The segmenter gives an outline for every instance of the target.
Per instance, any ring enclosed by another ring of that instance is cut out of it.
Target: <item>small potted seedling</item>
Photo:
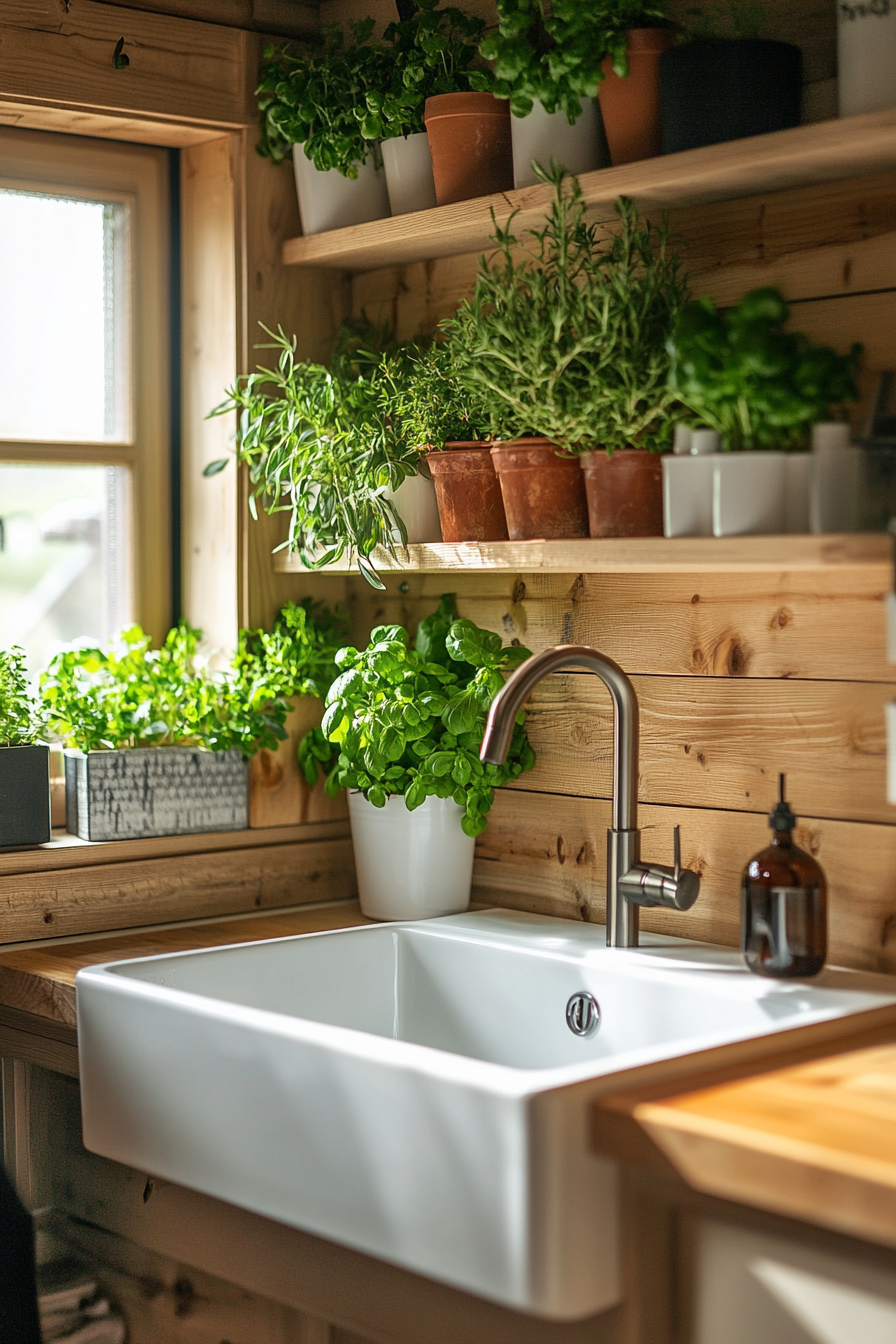
[[[0,848],[43,844],[51,839],[49,764],[49,746],[41,740],[42,720],[38,704],[30,691],[24,663],[24,651],[17,646],[7,650],[0,650]]]
[[[77,646],[57,653],[41,677],[41,693],[51,728],[65,743],[67,830],[86,840],[97,841],[244,829],[248,820],[247,758],[262,748],[275,747],[285,734],[286,703],[257,693],[252,681],[233,671],[212,673],[197,654],[201,632],[182,623],[170,631],[161,649],[152,650],[150,638],[136,625],[126,630],[107,648]]]
[[[408,631],[399,625],[377,626],[366,649],[344,648],[336,657],[341,674],[330,689],[321,730],[309,735],[302,746],[303,763],[312,780],[321,766],[328,773],[327,789],[348,788],[352,834],[362,912],[379,920],[428,918],[462,911],[469,903],[475,838],[485,830],[496,787],[509,783],[535,763],[520,714],[506,764],[498,767],[481,763],[479,749],[491,700],[504,683],[504,675],[530,656],[528,649],[502,646],[501,637],[455,617],[453,594],[444,596],[437,612],[422,622],[412,649]]]

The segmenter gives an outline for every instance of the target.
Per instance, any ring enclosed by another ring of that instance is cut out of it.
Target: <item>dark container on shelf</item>
[[[0,747],[0,848],[46,844],[51,838],[50,789],[50,747],[42,742],[28,745]]]
[[[754,856],[745,869],[742,880],[742,948],[748,968],[754,973],[771,978],[801,978],[814,976],[823,968],[827,953],[827,884],[823,870],[814,858],[794,844],[792,832],[797,820],[784,797],[784,775],[780,775],[780,800],[768,818],[773,832],[772,844]]]
[[[734,39],[714,38],[697,40],[665,52],[660,59],[660,79],[663,153],[667,154],[786,129],[800,125],[802,96],[802,51],[790,43],[756,38]]]

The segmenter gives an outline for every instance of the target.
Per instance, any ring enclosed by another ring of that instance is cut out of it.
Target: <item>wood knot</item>
[[[523,602],[526,597],[526,583],[519,578],[515,581],[512,593],[511,600],[512,605],[516,605]]]
[[[700,601],[700,594],[694,594],[691,599],[691,605],[697,605]]]
[[[561,865],[565,864],[566,858],[567,856],[566,847],[562,836],[557,836],[557,856],[558,860]]]
[[[785,606],[778,609],[772,617],[770,629],[783,629],[793,621],[793,614],[792,610]]]
[[[750,652],[736,640],[730,646],[727,662],[728,674],[733,677],[745,676],[749,665]]]

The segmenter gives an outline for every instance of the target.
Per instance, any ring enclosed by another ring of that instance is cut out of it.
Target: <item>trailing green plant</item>
[[[499,26],[480,43],[481,56],[495,63],[492,77],[477,77],[477,86],[509,100],[512,113],[520,117],[528,114],[537,100],[549,114],[561,109],[573,125],[581,113],[581,99],[595,97],[604,74],[603,63],[609,59],[616,74],[628,76],[628,29],[666,25],[666,0],[554,0],[549,5],[543,0],[497,0]]]
[[[20,646],[14,646],[5,650],[0,649],[0,747],[31,745],[40,739],[45,726],[40,704],[32,692],[25,666],[25,652]]]
[[[369,87],[354,114],[361,119],[362,132],[368,139],[386,139],[424,132],[424,107],[428,96],[467,91],[477,86],[471,64],[479,57],[477,44],[485,25],[483,21],[453,7],[439,8],[439,0],[418,0],[414,13],[389,24],[385,30],[381,81],[379,87]]]
[[[669,386],[698,423],[719,431],[725,449],[792,449],[801,446],[810,425],[831,418],[833,409],[859,397],[854,377],[863,348],[856,343],[845,356],[828,347],[812,345],[805,335],[784,330],[790,312],[781,292],[770,287],[751,291],[729,313],[719,312],[707,297],[688,304],[680,313],[669,347],[672,360]]]
[[[269,681],[252,677],[250,668],[244,674],[211,672],[197,653],[202,632],[182,622],[170,630],[161,648],[153,650],[150,638],[137,624],[122,631],[107,649],[83,644],[57,653],[40,677],[41,697],[51,730],[68,746],[86,751],[157,746],[199,746],[216,752],[237,748],[248,756],[263,748],[273,748],[286,737],[283,726],[289,706],[271,695]]]
[[[337,370],[296,358],[296,338],[263,328],[272,339],[267,348],[279,351],[276,369],[262,368],[236,382],[210,416],[238,412],[237,459],[247,465],[251,488],[249,509],[256,518],[259,498],[268,513],[284,512],[289,515],[289,537],[279,548],[297,553],[305,566],[314,570],[349,553],[366,579],[375,587],[383,586],[369,557],[379,545],[392,555],[406,540],[406,529],[388,493],[417,471],[417,454],[393,429],[390,414],[396,379],[400,379],[406,352],[395,351],[389,360],[356,345],[337,353]],[[212,475],[226,466],[227,458],[208,463],[204,474]],[[350,376],[350,366],[357,367],[357,376]]]
[[[540,435],[573,452],[634,447],[662,450],[671,437],[668,339],[687,296],[687,282],[669,242],[669,228],[642,220],[630,199],[617,201],[618,226],[612,231],[587,223],[580,185],[554,166],[543,178],[554,185],[554,198],[543,228],[530,230],[524,244],[513,234],[513,215],[505,228],[495,227],[496,253],[480,257],[474,292],[440,328],[461,384],[490,407],[491,430],[501,439]]]
[[[684,37],[689,40],[706,40],[720,37],[742,39],[758,38],[763,25],[768,20],[768,7],[764,0],[723,0],[723,3],[691,7],[686,11],[685,18]]]
[[[427,447],[441,449],[449,441],[482,441],[490,436],[490,416],[486,400],[475,390],[462,383],[453,356],[453,350],[443,340],[410,353],[403,367],[392,380],[392,395],[389,413],[405,444],[418,449]]]
[[[306,156],[320,171],[334,169],[353,179],[373,148],[363,120],[356,113],[366,105],[366,90],[380,88],[384,75],[382,49],[370,42],[375,20],[369,19],[351,25],[348,38],[338,25],[326,26],[318,43],[300,51],[288,44],[265,48],[256,92],[261,120],[260,153],[278,163],[289,155],[294,144],[303,144]]]
[[[270,633],[259,629],[241,629],[234,666],[240,684],[253,685],[256,694],[264,694],[270,701],[308,695],[323,699],[337,675],[335,656],[348,635],[349,623],[346,615],[307,598],[299,604],[288,602],[281,609]]]
[[[496,788],[508,783],[533,766],[534,754],[524,731],[525,713],[519,714],[506,764],[501,767],[480,763],[479,749],[490,703],[504,682],[504,674],[531,656],[527,649],[503,645],[500,636],[479,628],[472,621],[455,619],[454,595],[445,595],[427,630],[425,621],[412,649],[407,629],[397,624],[374,628],[367,649],[344,648],[336,657],[341,674],[330,689],[321,729],[306,736],[300,747],[300,760],[310,785],[316,781],[319,767],[329,771],[325,789],[333,797],[340,787],[359,789],[374,806],[383,807],[388,797],[401,795],[412,812],[430,796],[454,799],[464,810],[461,826],[472,837],[484,831]]]

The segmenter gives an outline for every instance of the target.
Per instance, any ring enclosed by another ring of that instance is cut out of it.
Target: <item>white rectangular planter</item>
[[[537,100],[526,117],[511,116],[514,187],[519,188],[535,184],[539,181],[532,168],[533,159],[548,170],[552,157],[570,172],[576,175],[611,165],[598,99],[582,99],[582,113],[574,125],[570,125],[563,111],[548,113]]]
[[[215,753],[197,748],[156,747],[84,753],[73,749],[65,752],[67,830],[85,840],[98,841],[246,829],[248,822],[248,763],[239,750]]]
[[[714,464],[719,454],[701,455],[665,455],[662,462],[663,472],[663,497],[664,533],[665,537],[688,536],[711,536],[713,532],[713,492]]]
[[[786,497],[787,479],[786,454],[769,451],[742,451],[717,454],[713,460],[713,535],[718,536],[768,534],[785,534],[787,517]]]
[[[346,227],[388,217],[390,212],[386,182],[378,147],[372,146],[365,163],[359,166],[357,179],[347,178],[336,170],[319,171],[305,155],[303,145],[293,145],[293,159],[302,229],[305,236]]]
[[[785,531],[791,535],[802,535],[810,532],[810,496],[813,462],[812,454],[805,452],[785,454]]]
[[[890,0],[842,0],[838,5],[838,72],[839,110],[841,117],[886,110],[896,106],[896,5]]]
[[[861,507],[864,473],[864,452],[862,448],[848,443],[848,431],[843,442],[815,441],[813,448],[813,464],[810,497],[810,526],[813,533],[835,533],[860,531]]]

